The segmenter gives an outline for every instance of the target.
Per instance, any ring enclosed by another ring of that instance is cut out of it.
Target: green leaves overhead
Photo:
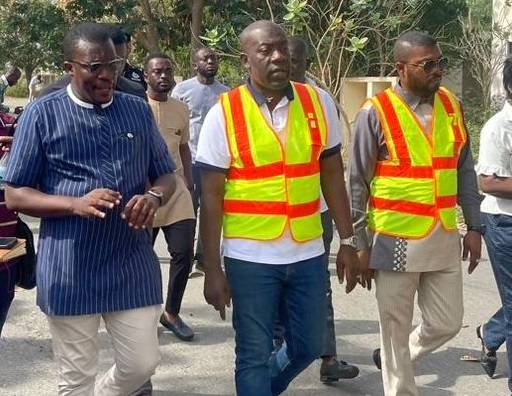
[[[365,48],[367,43],[368,43],[368,37],[363,37],[361,38],[354,36],[349,39],[350,44],[351,45],[345,49],[351,52],[356,52],[361,51]]]
[[[62,63],[61,51],[56,50],[61,47],[64,34],[67,30],[63,11],[51,2],[43,0],[20,0],[4,2],[0,7],[0,60],[1,64],[10,63],[24,69],[28,78],[35,68],[50,69],[59,67]]]

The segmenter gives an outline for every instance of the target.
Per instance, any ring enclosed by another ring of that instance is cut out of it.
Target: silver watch
[[[162,192],[151,190],[149,190],[145,193],[153,197],[158,199],[159,203],[159,206],[161,206],[163,202],[163,198],[164,194]]]
[[[351,247],[355,249],[357,246],[357,237],[354,235],[351,236],[347,238],[340,239],[340,245],[343,246],[347,246]]]

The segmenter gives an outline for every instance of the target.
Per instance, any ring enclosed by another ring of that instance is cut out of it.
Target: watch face
[[[353,236],[343,239],[340,240],[340,244],[346,246],[354,247],[355,248],[357,244],[357,237],[353,235]]]
[[[162,192],[152,191],[154,190],[149,190],[149,192],[150,194],[160,198],[163,197],[163,193]]]
[[[148,190],[147,193],[148,194],[153,197],[157,199],[158,199],[160,206],[162,203],[163,198],[163,194],[162,192],[158,192],[150,190]]]

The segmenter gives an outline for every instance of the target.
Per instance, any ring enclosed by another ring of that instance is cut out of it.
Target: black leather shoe
[[[336,382],[340,379],[351,379],[356,377],[359,373],[359,368],[344,361],[340,360],[334,360],[334,363],[330,364],[323,361],[321,365],[320,372],[320,381],[324,383],[329,383]]]
[[[478,326],[476,329],[476,333],[481,343],[482,351],[481,350],[480,362],[481,366],[489,377],[492,378],[495,372],[497,364],[497,360],[496,351],[492,351],[488,349],[485,345],[482,334],[482,326]]]
[[[171,323],[165,318],[165,314],[162,314],[160,318],[160,323],[166,328],[172,332],[180,339],[184,341],[190,341],[194,337],[194,333],[191,328],[187,325],[183,321],[178,315],[177,318],[176,324]]]
[[[381,349],[379,348],[374,350],[372,356],[375,366],[380,370],[382,369],[381,362]]]

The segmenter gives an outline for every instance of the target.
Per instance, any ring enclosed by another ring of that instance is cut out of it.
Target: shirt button
[[[131,133],[127,133],[127,137],[130,139],[133,139],[134,135]]]

